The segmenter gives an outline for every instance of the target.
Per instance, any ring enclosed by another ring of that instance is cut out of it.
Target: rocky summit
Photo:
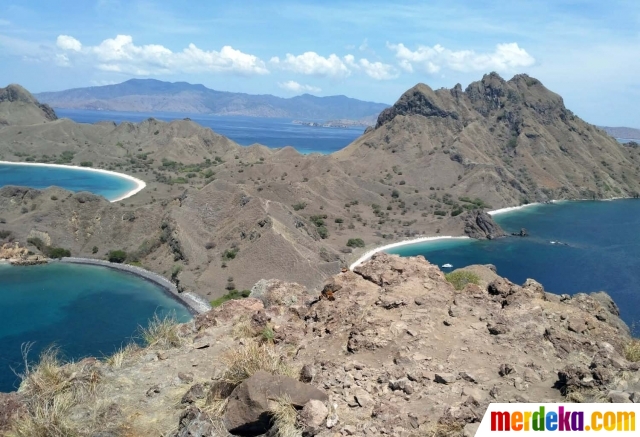
[[[361,266],[328,278],[321,290],[276,280],[259,281],[247,299],[230,301],[187,324],[150,327],[145,348],[130,346],[105,360],[88,359],[62,366],[50,357],[27,374],[18,393],[1,396],[0,429],[10,436],[21,436],[48,418],[39,408],[44,401],[66,403],[56,411],[57,427],[67,436],[160,436],[339,436],[343,435],[442,436],[473,436],[489,402],[633,402],[640,397],[640,375],[632,341],[627,326],[619,319],[617,307],[606,293],[559,295],[546,292],[542,285],[530,279],[520,286],[500,277],[490,265],[471,266],[446,276],[421,256],[408,258],[379,254]],[[41,385],[46,374],[49,385]]]

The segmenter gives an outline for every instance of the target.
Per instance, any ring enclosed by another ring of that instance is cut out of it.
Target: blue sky
[[[467,84],[494,70],[506,78],[524,72],[541,80],[547,87],[563,96],[567,106],[590,123],[640,128],[640,2],[633,0],[458,1],[291,1],[286,0],[221,2],[217,1],[90,0],[76,1],[4,0],[0,5],[0,86],[17,82],[34,92],[116,83],[135,77],[151,77],[163,80],[199,83],[218,90],[291,96],[307,92],[320,96],[341,94],[365,100],[393,103],[403,92],[420,81],[436,88]]]

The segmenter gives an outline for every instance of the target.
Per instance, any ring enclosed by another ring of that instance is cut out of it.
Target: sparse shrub
[[[0,230],[0,239],[4,239],[10,236],[12,232],[7,230]]]
[[[212,241],[205,243],[205,249],[210,250],[216,247],[216,246],[215,242],[210,242]]]
[[[436,210],[435,212],[434,210],[434,215],[439,216],[446,216],[447,214],[447,212],[442,210]]]
[[[633,339],[626,345],[624,351],[626,359],[631,362],[640,362],[640,339]]]
[[[80,164],[80,166],[85,167],[93,167],[93,163],[90,161],[82,161]]]
[[[478,285],[480,282],[480,277],[476,274],[472,272],[464,270],[456,270],[456,271],[449,273],[445,275],[446,280],[453,285],[456,290],[462,290],[468,284],[474,284]]]
[[[163,349],[167,349],[175,347],[179,347],[182,343],[182,339],[179,335],[178,328],[178,322],[175,314],[167,315],[161,318],[156,313],[149,323],[147,327],[139,327],[141,337],[147,347],[158,347]]]
[[[224,260],[228,260],[235,259],[236,256],[238,252],[238,249],[236,248],[231,248],[233,249],[228,249],[223,253],[222,257]]]
[[[319,226],[317,229],[319,236],[323,239],[329,238],[328,237],[328,229],[324,226]]]
[[[292,205],[293,209],[296,211],[303,210],[308,205],[304,202],[302,202]]]
[[[53,195],[49,198],[53,201],[59,200],[58,199],[58,197],[54,195]]]
[[[57,259],[59,259],[65,257],[70,257],[71,255],[70,250],[58,247],[55,247],[47,246],[44,251],[44,254],[50,258]]]
[[[126,260],[127,256],[127,253],[123,250],[113,250],[108,253],[108,259],[110,262],[117,263],[122,263]]]
[[[221,379],[237,386],[257,372],[262,370],[275,375],[282,375],[294,378],[298,377],[297,371],[288,364],[283,353],[273,345],[268,343],[259,344],[257,341],[251,341],[241,347],[234,347],[221,356],[221,360],[226,366],[226,370]]]
[[[336,218],[334,221],[336,223],[341,224],[345,221],[341,218]]]
[[[365,247],[365,242],[360,238],[352,238],[347,241],[346,246],[351,247],[361,247],[359,248]]]
[[[94,254],[98,253],[99,249],[97,246],[93,246],[92,250],[92,254]]]
[[[219,298],[215,299],[210,302],[211,306],[215,308],[230,300],[239,299],[245,298],[250,296],[251,290],[245,290],[239,291],[235,289],[231,289],[228,293],[224,295]]]
[[[398,198],[400,197],[400,193],[399,191],[394,189],[392,192],[391,196],[394,198]]]

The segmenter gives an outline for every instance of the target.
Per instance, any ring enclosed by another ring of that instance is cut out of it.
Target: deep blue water
[[[87,191],[101,195],[108,199],[113,200],[136,188],[136,184],[132,181],[118,176],[81,169],[71,169],[59,167],[49,167],[30,165],[0,164],[0,187],[7,185],[26,186],[39,189],[56,186],[73,191]]]
[[[103,267],[54,263],[46,265],[23,267],[0,265],[0,393],[17,389],[18,379],[13,373],[22,371],[21,344],[35,341],[29,357],[35,361],[42,349],[54,344],[60,348],[66,358],[76,359],[88,356],[102,357],[113,352],[137,335],[138,326],[145,326],[156,312],[159,316],[174,314],[182,322],[192,318],[185,308],[153,283],[136,276]]]
[[[528,278],[532,278],[543,284],[548,292],[573,294],[580,292],[607,291],[620,307],[622,318],[631,326],[640,323],[640,230],[640,200],[629,199],[603,202],[581,201],[532,206],[524,209],[494,216],[496,220],[508,233],[518,231],[523,227],[529,231],[530,237],[512,237],[491,241],[444,240],[401,247],[388,251],[405,256],[422,254],[431,262],[441,266],[448,263],[453,265],[453,269],[473,264],[494,264],[499,274],[520,285]],[[551,240],[567,244],[551,244]]]
[[[56,113],[60,118],[64,117],[80,123],[95,123],[101,121],[114,121],[118,123],[125,121],[134,122],[140,122],[151,117],[164,121],[169,121],[188,117],[193,121],[231,139],[241,145],[247,146],[255,143],[259,143],[272,148],[291,146],[303,154],[314,153],[328,154],[340,150],[364,133],[364,128],[360,127],[346,128],[328,128],[314,127],[292,124],[292,119],[248,117],[240,116],[220,116],[201,114],[120,112],[62,109],[56,109]]]

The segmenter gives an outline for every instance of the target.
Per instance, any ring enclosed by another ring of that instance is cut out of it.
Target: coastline
[[[210,304],[202,298],[190,292],[184,293],[179,293],[176,286],[166,278],[158,274],[136,266],[125,264],[112,263],[108,261],[96,259],[84,258],[69,257],[58,260],[51,260],[48,262],[56,262],[72,264],[91,265],[104,267],[135,275],[155,284],[161,288],[173,299],[185,306],[193,316],[209,311],[211,308]]]
[[[133,182],[136,184],[136,188],[115,199],[109,201],[113,203],[123,200],[136,194],[141,191],[146,187],[146,183],[140,179],[134,177],[127,174],[102,169],[98,169],[90,167],[84,167],[60,164],[40,163],[12,162],[8,161],[0,161],[0,164],[47,167],[51,167],[64,168],[74,170],[83,170],[101,173],[123,178]]]
[[[470,239],[470,237],[464,236],[436,236],[432,237],[420,237],[416,238],[388,244],[383,246],[378,247],[368,251],[361,256],[353,263],[349,266],[349,270],[352,270],[356,267],[360,265],[377,253],[389,249],[399,247],[426,242],[449,239]]]
[[[348,267],[352,272],[352,270],[366,261],[376,253],[392,248],[432,241],[435,241],[445,239],[471,239],[466,236],[438,236],[436,237],[421,237],[388,244],[373,249],[366,252]],[[502,208],[486,212],[492,216],[516,211],[533,206],[543,205],[546,203],[536,202],[523,205]],[[547,203],[554,204],[563,202],[586,201],[594,201],[594,199],[555,199],[550,201]],[[623,199],[630,199],[633,197],[613,197],[615,198],[599,199],[595,199],[595,201],[611,201]]]

